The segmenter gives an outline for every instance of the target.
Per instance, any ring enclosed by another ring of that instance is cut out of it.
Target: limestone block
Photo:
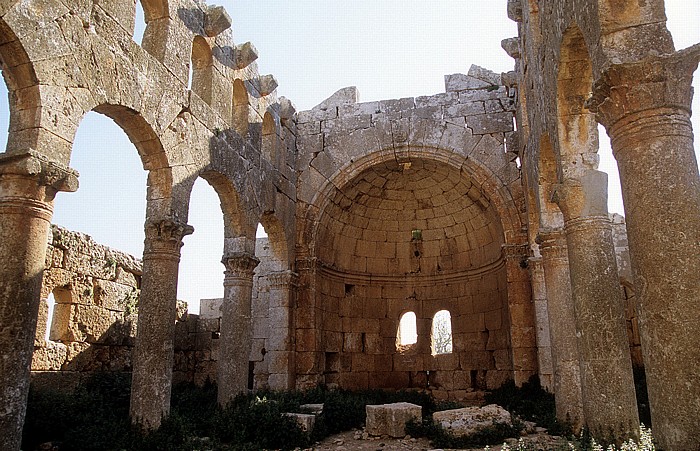
[[[32,371],[57,371],[61,369],[66,360],[68,353],[66,345],[62,343],[47,341],[43,347],[36,347],[32,356],[32,360],[31,367]]]
[[[452,74],[450,75],[445,75],[445,90],[449,92],[467,90],[473,90],[484,89],[492,86],[490,83],[474,78],[464,74]]]
[[[310,403],[312,404],[304,404],[299,407],[302,412],[305,413],[316,415],[320,415],[322,413],[324,406],[325,405],[321,403],[319,404]]]
[[[375,436],[387,435],[398,438],[406,435],[405,427],[407,422],[411,420],[419,421],[422,416],[422,407],[414,404],[405,403],[398,403],[379,405],[366,405],[366,429],[369,434]]]
[[[459,437],[467,436],[496,424],[512,425],[512,421],[510,413],[501,407],[493,404],[482,407],[470,407],[436,412],[432,415],[435,423],[439,424],[447,431]]]
[[[489,70],[479,66],[475,65],[471,65],[467,76],[481,80],[495,86],[501,85],[501,76]]]
[[[231,27],[232,22],[231,18],[223,6],[209,6],[205,15],[204,26],[204,30],[207,36],[212,37],[216,36]]]
[[[312,110],[318,110],[325,111],[330,109],[335,110],[338,106],[358,103],[359,97],[359,92],[355,86],[351,86],[349,87],[343,88],[337,91],[328,98],[313,108]]]
[[[312,414],[294,413],[283,413],[284,416],[289,417],[295,420],[299,426],[303,431],[308,433],[312,432],[314,427],[316,416]]]
[[[223,302],[223,298],[218,298],[214,299],[204,299],[200,300],[200,318],[204,319],[208,319],[221,318],[222,315],[221,310],[221,306]]]
[[[134,308],[138,300],[139,291],[136,288],[118,283],[99,279],[94,279],[94,301],[95,305],[111,310],[123,312],[127,308]]]

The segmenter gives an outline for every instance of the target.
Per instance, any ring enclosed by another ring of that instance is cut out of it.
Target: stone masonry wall
[[[54,225],[51,229],[41,296],[42,300],[38,322],[32,365],[32,370],[37,376],[41,373],[60,371],[76,373],[99,371],[129,371],[131,367],[131,349],[134,344],[142,263],[138,259],[94,242],[88,235],[70,231]],[[48,324],[49,305],[46,300],[52,294],[55,301],[51,323]],[[49,340],[44,339],[49,327]]]

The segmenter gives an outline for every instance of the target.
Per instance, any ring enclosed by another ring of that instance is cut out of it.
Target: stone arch
[[[197,95],[208,104],[211,105],[213,93],[213,60],[212,51],[210,46],[206,39],[201,36],[195,36],[192,44],[191,61],[192,66],[190,83],[192,92]]]
[[[557,79],[558,155],[561,164],[562,178],[566,179],[574,177],[587,169],[596,169],[598,165],[597,157],[598,143],[598,133],[595,115],[586,108],[586,101],[592,96],[593,82],[593,68],[587,45],[581,30],[577,25],[573,24],[567,28],[562,38]]]
[[[7,152],[22,151],[37,147],[39,121],[40,95],[37,76],[23,44],[17,37],[9,25],[0,16],[0,69],[8,90],[9,110],[9,134],[6,148]]]
[[[406,162],[417,159],[423,159],[448,165],[474,179],[479,185],[484,196],[484,200],[492,205],[497,213],[504,236],[504,243],[522,244],[519,240],[524,239],[521,234],[522,224],[520,215],[512,194],[509,189],[500,185],[500,180],[492,170],[475,158],[467,158],[452,150],[432,147],[410,147],[405,151],[410,157]],[[312,215],[305,222],[306,230],[301,234],[302,240],[316,236],[318,224],[317,220],[329,200],[332,196],[332,192],[348,183],[361,173],[371,167],[386,164],[398,164],[396,155],[392,148],[368,153],[358,159],[347,161],[324,183],[320,186],[312,200],[307,214]],[[311,245],[312,241],[303,244]]]
[[[235,131],[244,138],[248,136],[249,118],[249,102],[248,93],[244,82],[240,79],[235,79],[233,85],[233,107],[232,124]]]
[[[254,236],[254,230],[251,235],[249,222],[245,217],[246,210],[243,205],[238,191],[228,177],[218,171],[210,170],[205,170],[198,175],[207,181],[217,194],[220,200],[222,213],[224,216],[224,229],[225,249],[232,245],[226,241],[235,240],[244,236]]]

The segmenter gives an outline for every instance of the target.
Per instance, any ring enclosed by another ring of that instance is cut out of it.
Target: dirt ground
[[[316,444],[307,451],[401,451],[409,450],[438,451],[438,449],[431,446],[430,441],[425,438],[413,438],[409,436],[397,439],[385,436],[381,437],[371,437],[359,429],[331,436]],[[560,449],[566,442],[562,438],[550,436],[543,432],[523,436],[523,440],[536,444],[537,448],[543,450]],[[492,446],[489,450],[500,451],[502,446]],[[515,438],[507,441],[511,445],[515,443]],[[469,448],[473,450],[483,450],[483,448]]]

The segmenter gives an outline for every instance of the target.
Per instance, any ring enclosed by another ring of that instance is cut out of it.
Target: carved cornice
[[[337,281],[360,285],[373,283],[389,286],[431,286],[437,284],[450,284],[466,282],[479,279],[486,275],[497,272],[503,269],[505,265],[505,261],[502,257],[493,262],[477,268],[464,271],[444,272],[436,274],[416,274],[412,273],[404,274],[384,274],[386,275],[343,271],[325,265],[321,262],[318,262],[319,275]]]
[[[194,228],[175,219],[169,218],[168,219],[148,220],[145,226],[145,238],[144,259],[153,254],[169,254],[179,258],[184,237],[193,233]]]
[[[275,272],[270,273],[265,276],[271,289],[285,289],[298,286],[299,282],[299,275],[289,270],[285,271],[281,271]]]

